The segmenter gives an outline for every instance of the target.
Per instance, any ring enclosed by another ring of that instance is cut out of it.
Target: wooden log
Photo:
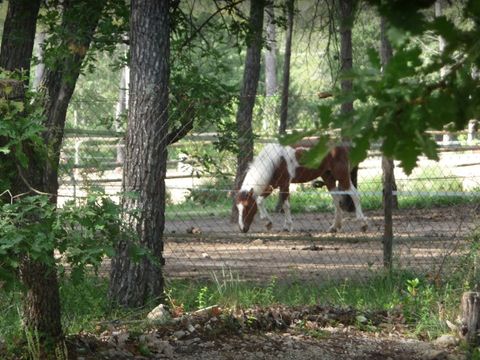
[[[460,331],[461,335],[464,339],[469,345],[476,346],[480,344],[479,330],[480,328],[480,292],[465,292],[462,296],[461,306],[462,314],[462,323]]]
[[[0,97],[9,100],[22,100],[25,95],[24,84],[22,81],[10,79],[2,79],[0,82]]]

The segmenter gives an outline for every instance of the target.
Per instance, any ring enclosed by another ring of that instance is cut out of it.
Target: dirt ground
[[[355,219],[346,220],[341,231],[335,234],[327,233],[334,214],[304,214],[294,215],[294,230],[290,233],[282,231],[283,214],[274,214],[274,228],[267,233],[258,218],[248,234],[241,234],[235,224],[230,223],[228,218],[209,217],[198,219],[180,219],[166,222],[165,241],[166,274],[170,277],[211,277],[213,272],[219,273],[238,274],[243,278],[256,279],[268,279],[274,276],[296,276],[300,278],[333,279],[361,276],[383,266],[383,214],[378,211],[366,212],[369,225],[367,232],[361,232],[359,223]],[[394,214],[394,233],[393,260],[397,267],[410,268],[436,273],[444,271],[467,251],[469,237],[478,225],[479,208],[473,204],[431,209],[419,209],[397,210]]]

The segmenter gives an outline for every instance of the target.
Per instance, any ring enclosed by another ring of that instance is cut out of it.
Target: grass
[[[423,169],[413,177],[406,179],[397,179],[399,208],[425,208],[437,206],[447,206],[474,203],[480,201],[480,189],[471,190],[475,195],[465,196],[461,180],[436,166]],[[167,219],[190,218],[199,218],[207,216],[225,216],[230,214],[232,204],[231,200],[226,194],[227,184],[221,182],[217,184],[209,184],[202,188],[192,189],[191,195],[185,202],[178,204],[171,204],[167,206]],[[304,188],[294,192],[290,199],[292,213],[333,212],[333,205],[331,197],[325,189],[317,190],[305,185]],[[382,184],[381,175],[360,180],[359,187],[361,194],[362,208],[366,210],[377,210],[382,208]],[[274,194],[266,199],[265,205],[270,212],[274,210],[278,197]]]

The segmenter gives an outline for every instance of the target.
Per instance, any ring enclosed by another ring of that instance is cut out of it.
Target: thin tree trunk
[[[393,249],[393,209],[398,208],[398,204],[397,197],[393,195],[393,191],[396,190],[396,186],[394,174],[394,163],[392,159],[382,155],[382,166],[383,196],[384,222],[383,247],[384,253],[383,257],[384,267],[390,270],[392,269]],[[386,20],[383,16],[381,19],[381,27],[380,31],[381,37],[380,55],[383,69],[387,65],[393,54],[391,45],[386,35],[387,27]]]
[[[340,57],[341,73],[344,74],[352,69],[353,65],[352,42],[352,37],[353,13],[355,4],[355,0],[340,0],[340,26],[341,46]],[[342,92],[347,93],[352,91],[353,84],[351,79],[343,78],[341,81],[341,88]],[[351,168],[350,176],[352,184],[356,187],[358,186],[358,165]],[[353,102],[349,101],[341,104],[341,111],[344,115],[353,112]],[[344,139],[345,143],[350,139]]]
[[[266,43],[267,47],[265,51],[265,84],[266,96],[273,96],[276,94],[277,90],[276,63],[276,55],[277,50],[276,41],[276,27],[275,22],[274,3],[272,0],[267,6],[265,10],[266,18]]]
[[[340,59],[341,63],[341,73],[344,74],[352,69],[353,64],[352,47],[352,31],[354,0],[340,0],[340,25],[341,47]],[[353,84],[351,79],[343,78],[341,81],[341,89],[343,93],[347,93],[351,92]],[[346,102],[341,105],[341,111],[344,115],[353,111],[353,102]]]
[[[56,60],[53,66],[46,68],[40,88],[44,91],[41,102],[44,108],[46,118],[45,125],[47,129],[44,134],[45,143],[50,147],[51,155],[50,161],[46,162],[43,177],[44,191],[56,195],[58,190],[58,167],[60,156],[60,151],[65,125],[67,110],[77,82],[87,52],[106,3],[106,0],[84,0],[80,5],[74,1],[65,1],[64,5],[62,27],[64,32],[75,39],[68,38],[62,39],[61,46],[67,49],[75,49],[75,51],[68,51],[65,56]]]
[[[249,41],[246,55],[243,79],[243,85],[240,94],[238,109],[236,117],[238,140],[238,144],[237,167],[234,187],[237,191],[242,184],[249,162],[253,161],[253,134],[252,123],[253,109],[255,102],[260,72],[260,66],[262,42],[262,34],[265,2],[264,0],[250,1],[249,36]],[[238,216],[237,208],[232,206],[231,222],[235,221]]]
[[[277,55],[276,36],[275,14],[274,11],[274,0],[268,3],[265,9],[266,25],[266,37],[265,62],[265,104],[263,114],[263,122],[262,127],[265,132],[272,128],[272,125],[276,123],[277,116],[276,111],[276,104],[277,82],[276,59]]]
[[[168,99],[170,35],[169,14],[169,1],[161,1],[133,0],[131,6],[130,31],[131,75],[129,112],[123,182],[123,190],[127,193],[136,193],[135,197],[129,196],[123,197],[123,206],[126,223],[137,236],[136,242],[149,251],[152,257],[142,257],[138,262],[134,262],[130,255],[133,239],[122,239],[118,246],[116,255],[112,262],[110,296],[113,301],[123,306],[136,307],[144,305],[149,298],[163,298],[164,281],[162,272],[163,258],[163,233],[165,221],[165,183],[168,137]]]
[[[287,128],[288,116],[289,85],[290,83],[290,68],[291,58],[292,38],[293,30],[294,12],[295,0],[288,0],[286,6],[287,4],[287,24],[285,46],[285,50],[283,72],[282,95],[281,99],[280,114],[279,134],[285,134]]]
[[[392,203],[391,204],[386,201],[385,198],[387,191],[396,191],[397,189],[394,172],[394,163],[392,159],[382,156],[383,184],[383,201],[384,209],[388,206],[392,206],[393,209],[398,209],[398,197],[392,193],[390,194]],[[393,55],[393,51],[390,42],[387,37],[386,33],[387,29],[386,19],[383,16],[381,19],[381,27],[380,31],[381,35],[380,55],[383,69],[387,64]]]

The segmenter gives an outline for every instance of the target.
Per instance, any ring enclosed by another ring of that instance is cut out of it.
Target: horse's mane
[[[279,165],[283,157],[287,162],[288,170],[292,178],[294,176],[295,168],[294,161],[296,164],[294,148],[284,147],[279,144],[273,143],[265,146],[254,160],[250,163],[249,168],[240,189],[248,191],[252,188],[255,195],[259,195],[264,192],[264,191],[269,184],[275,170]]]

